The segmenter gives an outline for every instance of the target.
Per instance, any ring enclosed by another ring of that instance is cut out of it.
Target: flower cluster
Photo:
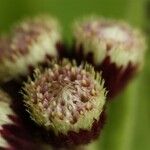
[[[17,24],[13,27],[9,34],[0,37],[0,82],[1,86],[0,95],[0,149],[5,150],[24,150],[28,149],[37,150],[35,149],[43,150],[64,148],[65,149],[80,149],[79,147],[90,142],[98,137],[106,119],[106,105],[108,100],[112,100],[142,68],[146,46],[144,37],[140,31],[131,27],[127,23],[95,17],[91,17],[76,21],[73,26],[73,45],[68,53],[67,45],[63,43],[60,26],[56,18],[45,16],[40,16],[33,18],[28,18]]]

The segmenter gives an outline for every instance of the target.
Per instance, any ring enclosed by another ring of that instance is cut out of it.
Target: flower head
[[[57,44],[61,42],[61,37],[60,28],[58,23],[57,20],[51,17],[45,16],[39,16],[41,17],[30,18],[23,21],[15,25],[10,34],[10,35],[1,38],[0,43],[0,81],[9,80],[14,78],[18,78],[18,76],[22,75],[24,76],[29,73],[31,67],[33,68],[40,63],[44,62],[47,57],[52,58],[57,58],[59,55]]]
[[[66,145],[83,144],[88,142],[99,134],[100,127],[102,126],[103,122],[101,119],[101,117],[104,107],[106,95],[105,89],[103,87],[104,82],[101,78],[99,73],[96,73],[92,67],[88,65],[81,65],[77,67],[75,63],[71,63],[66,60],[59,63],[55,62],[51,63],[49,68],[41,71],[38,69],[35,70],[34,80],[30,80],[25,84],[24,91],[24,101],[28,111],[32,119],[40,126],[49,132],[53,132],[54,138],[52,139],[57,139],[57,142],[60,141],[59,145]]]
[[[77,56],[77,59],[84,59],[93,64],[97,70],[102,70],[102,75],[105,80],[105,84],[109,92],[108,95],[111,97],[115,96],[126,84],[129,79],[134,76],[135,73],[140,70],[143,63],[144,54],[146,46],[145,45],[145,40],[143,36],[139,30],[133,28],[126,23],[118,21],[112,20],[108,20],[97,18],[88,18],[82,21],[75,22],[74,28],[75,48],[75,52]]]

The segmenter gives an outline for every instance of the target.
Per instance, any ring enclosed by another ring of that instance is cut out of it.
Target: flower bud
[[[0,42],[0,80],[3,81],[18,78],[19,75],[24,76],[28,74],[30,70],[31,68],[31,70],[37,65],[44,62],[48,58],[56,58],[59,56],[59,52],[58,47],[60,47],[61,39],[60,28],[58,22],[54,18],[46,16],[41,16],[39,17],[38,17],[27,19],[17,24],[16,24],[9,35],[5,37],[1,37]]]
[[[31,79],[25,84],[24,91],[24,102],[31,117],[38,126],[44,128],[45,132],[48,136],[47,140],[56,146],[72,146],[87,143],[98,136],[104,122],[104,107],[106,96],[106,92],[103,86],[104,82],[101,78],[100,74],[95,72],[92,66],[87,64],[78,66],[74,63],[71,63],[67,60],[60,62],[55,62],[51,63],[49,68],[42,70],[36,69],[35,72],[34,78],[32,81]]]
[[[143,64],[144,54],[146,48],[145,44],[145,40],[142,34],[136,29],[134,29],[126,23],[118,21],[112,20],[108,20],[97,18],[87,18],[86,20],[80,21],[75,22],[74,27],[75,49],[76,57],[79,62],[84,59],[90,63],[94,66],[97,71],[102,71],[102,76],[105,80],[105,86],[107,87],[109,99],[110,98],[114,97],[127,83],[141,68]]]

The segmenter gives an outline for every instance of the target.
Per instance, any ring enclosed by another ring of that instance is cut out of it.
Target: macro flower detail
[[[143,36],[139,30],[133,28],[126,23],[113,20],[107,20],[98,18],[90,17],[92,18],[87,18],[81,21],[76,21],[73,30],[75,43],[74,44],[74,52],[76,55],[76,57],[79,62],[85,60],[92,64],[97,71],[102,71],[102,75],[105,80],[105,86],[107,87],[108,93],[109,98],[111,98],[118,94],[121,90],[127,83],[141,68],[143,64],[144,54],[146,47],[145,40]]]
[[[73,28],[73,44],[71,48],[63,40],[61,36],[61,28],[57,19],[47,16],[36,16],[38,17],[24,19],[22,22],[18,22],[6,36],[0,36],[0,150],[81,150],[110,149],[113,147],[119,149],[130,148],[127,143],[133,143],[137,139],[132,139],[132,130],[136,123],[133,118],[139,118],[135,110],[138,105],[133,102],[137,100],[138,93],[131,102],[131,99],[116,104],[120,107],[113,107],[109,109],[110,117],[108,123],[112,123],[106,129],[101,140],[101,145],[93,141],[98,139],[106,120],[106,108],[107,100],[112,100],[142,68],[146,46],[145,38],[140,31],[123,22],[95,17],[91,17],[75,21]],[[122,135],[119,138],[120,144],[116,135]],[[121,110],[120,114],[118,116],[118,110]],[[112,109],[116,115],[112,114]],[[146,86],[144,90],[148,90]],[[128,140],[125,139],[130,136]]]
[[[0,79],[1,81],[14,79],[21,75],[24,76],[28,74],[32,68],[41,63],[44,63],[47,58],[55,58],[59,57],[59,51],[61,40],[61,33],[59,24],[57,20],[51,17],[45,16],[40,16],[38,17],[26,19],[23,21],[15,25],[10,34],[6,35],[8,36],[1,37],[0,42]]]
[[[47,69],[37,69],[36,68],[33,81],[31,78],[25,85],[24,88],[24,102],[32,120],[39,126],[45,130],[45,136],[47,133],[47,137],[48,142],[61,146],[69,146],[87,143],[96,138],[99,134],[100,130],[103,126],[104,122],[104,107],[106,96],[106,92],[103,86],[104,82],[101,78],[100,74],[94,71],[93,67],[87,64],[83,65],[77,66],[75,62],[71,63],[67,60],[62,60],[64,61],[51,63]]]

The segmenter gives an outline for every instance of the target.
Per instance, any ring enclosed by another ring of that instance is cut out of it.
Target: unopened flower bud
[[[145,40],[142,34],[138,30],[133,28],[126,23],[120,22],[121,21],[108,20],[97,18],[88,18],[82,21],[75,22],[74,27],[75,49],[75,51],[78,61],[85,60],[92,64],[98,71],[102,71],[102,75],[105,80],[105,85],[108,91],[108,96],[111,98],[115,96],[127,83],[141,68],[143,64],[144,54],[146,47]]]
[[[24,91],[24,102],[31,117],[37,125],[43,128],[49,135],[49,142],[52,142],[58,146],[68,146],[88,143],[90,141],[98,136],[99,132],[103,125],[104,121],[104,107],[106,96],[106,92],[103,86],[104,82],[101,78],[100,74],[95,72],[92,66],[87,64],[78,66],[74,63],[70,63],[67,59],[59,63],[55,62],[51,63],[49,68],[41,71],[38,69],[35,70],[34,80],[30,80],[25,84]]]
[[[40,16],[34,18],[26,19],[20,23],[16,24],[9,35],[0,39],[0,80],[3,81],[18,78],[18,76],[24,76],[28,74],[30,70],[36,66],[37,65],[44,62],[48,58],[56,58],[59,56],[59,52],[58,47],[57,45],[61,43],[61,37],[60,28],[58,23],[57,20],[51,17],[45,16]]]

